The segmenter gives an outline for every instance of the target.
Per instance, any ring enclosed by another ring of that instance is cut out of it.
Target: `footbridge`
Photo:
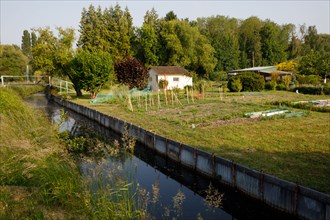
[[[2,75],[0,78],[1,78],[1,82],[0,87],[17,86],[29,86],[34,85],[51,86],[59,89],[59,92],[68,94],[69,93],[75,93],[74,87],[72,82],[58,78],[49,76],[16,76]]]

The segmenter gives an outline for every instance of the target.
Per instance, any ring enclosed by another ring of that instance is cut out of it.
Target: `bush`
[[[210,79],[210,80],[219,82],[222,81],[226,81],[227,79],[227,73],[224,71],[217,71],[210,73],[209,77]]]
[[[277,83],[276,90],[286,90],[286,86],[282,83],[278,84]]]
[[[321,80],[319,76],[317,75],[301,75],[297,74],[296,77],[296,78],[300,85],[301,84],[307,84],[316,85],[320,84],[320,80]]]
[[[298,87],[297,86],[294,90],[293,88],[294,93],[297,89],[299,93],[305,94],[318,95],[322,95],[322,94],[326,95],[330,95],[330,87],[328,86],[320,86],[316,87],[310,86],[302,86]]]
[[[273,81],[268,81],[270,82],[265,83],[265,89],[268,90],[276,90],[277,88],[277,84],[278,86],[277,82]]]
[[[238,78],[239,78],[241,83],[242,83],[242,91],[259,91],[263,90],[265,86],[265,82],[263,77],[261,75],[251,72],[243,72],[236,76],[230,78],[228,82],[228,89],[229,87],[230,91],[234,91],[238,89],[233,87],[233,82]]]
[[[233,80],[229,81],[230,82],[229,85],[230,91],[235,92],[240,92],[242,89],[243,88],[240,78],[236,77],[238,78],[234,78]]]
[[[158,83],[159,89],[165,89],[168,85],[168,81],[164,79],[160,79]]]

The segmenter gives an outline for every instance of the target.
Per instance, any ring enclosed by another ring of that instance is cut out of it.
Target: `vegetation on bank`
[[[130,185],[124,180],[105,185],[96,191],[90,191],[90,179],[83,179],[75,162],[58,136],[57,126],[51,125],[45,114],[30,107],[25,103],[19,94],[27,94],[31,92],[32,87],[25,87],[16,89],[0,88],[0,125],[1,129],[0,138],[0,219],[124,219],[141,218],[144,213],[136,206]],[[109,189],[112,193],[112,199],[109,199]]]
[[[328,170],[330,166],[330,158],[329,113],[313,111],[318,107],[308,108],[294,108],[297,106],[288,106],[292,112],[302,112],[304,116],[287,118],[283,116],[260,119],[251,119],[244,117],[244,113],[249,112],[266,110],[283,107],[285,103],[330,99],[325,95],[307,95],[284,91],[249,92],[239,93],[219,93],[218,89],[210,87],[204,95],[194,97],[189,95],[189,100],[183,90],[175,96],[169,91],[166,99],[163,92],[159,94],[160,106],[157,94],[126,99],[122,96],[112,99],[107,103],[100,103],[90,104],[87,96],[80,98],[74,98],[73,101],[113,116],[117,117],[158,134],[215,154],[247,166],[279,177],[323,192],[330,193],[329,183],[330,177]]]

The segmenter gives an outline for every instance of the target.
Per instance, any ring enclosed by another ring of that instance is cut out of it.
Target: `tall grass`
[[[83,179],[75,162],[58,137],[58,132],[56,127],[50,123],[44,113],[31,108],[24,102],[21,96],[29,93],[23,89],[18,92],[7,88],[1,88],[0,95],[0,162],[0,219],[119,219],[142,218],[142,214],[135,205],[134,195],[128,182],[122,181],[115,185],[100,187],[96,192],[91,191],[88,181]],[[101,172],[95,178],[101,178]],[[111,198],[107,192],[111,192]]]

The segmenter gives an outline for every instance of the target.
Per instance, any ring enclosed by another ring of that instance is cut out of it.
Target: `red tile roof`
[[[189,72],[184,68],[180,66],[152,66],[151,69],[155,71],[158,75],[189,75]]]

